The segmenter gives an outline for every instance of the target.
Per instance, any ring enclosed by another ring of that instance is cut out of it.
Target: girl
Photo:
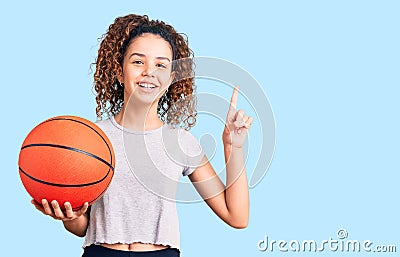
[[[116,156],[116,164],[113,180],[104,195],[89,208],[87,202],[79,211],[73,211],[69,202],[64,203],[65,211],[62,211],[57,201],[50,202],[43,198],[41,206],[31,201],[40,212],[63,222],[66,229],[77,236],[85,237],[83,257],[100,256],[134,256],[139,253],[143,256],[180,256],[178,221],[175,202],[170,200],[175,194],[180,176],[186,175],[211,209],[225,222],[234,228],[245,228],[248,222],[249,210],[249,196],[242,147],[253,119],[245,115],[243,111],[236,111],[238,88],[234,88],[224,130],[222,134],[227,174],[226,188],[216,174],[196,139],[188,131],[196,122],[192,57],[194,53],[189,49],[187,40],[172,27],[159,20],[149,20],[146,15],[142,16],[132,14],[117,18],[103,37],[98,53],[94,78],[94,85],[96,92],[98,125],[107,135],[112,143]],[[102,120],[104,114],[109,118]]]

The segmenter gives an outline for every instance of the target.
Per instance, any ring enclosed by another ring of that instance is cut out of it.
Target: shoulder
[[[187,155],[191,156],[195,156],[202,155],[203,151],[199,141],[195,135],[190,131],[180,128],[178,130],[178,139],[181,146],[183,150]]]
[[[183,128],[177,127],[175,127],[171,125],[165,124],[162,131],[164,137],[172,137],[177,139],[180,141],[184,141],[188,140],[195,139],[195,136],[189,131]]]
[[[182,151],[187,154],[190,153],[189,155],[196,155],[201,153],[202,149],[198,139],[196,137],[192,132],[182,128],[173,127],[169,125],[167,125],[165,130],[163,130],[163,135],[162,135],[164,143],[165,144],[169,146],[175,146]]]
[[[177,136],[178,134],[178,139],[180,143],[185,145],[188,144],[192,144],[198,142],[197,138],[196,137],[191,131],[181,128],[177,128],[176,130]]]
[[[104,131],[109,131],[112,126],[112,123],[110,118],[106,118],[108,119],[98,120],[94,123]]]

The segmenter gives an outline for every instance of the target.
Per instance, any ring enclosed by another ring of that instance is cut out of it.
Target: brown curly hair
[[[126,50],[134,38],[144,33],[150,33],[158,35],[164,39],[171,45],[173,57],[172,70],[175,74],[174,80],[171,84],[167,92],[159,100],[157,109],[159,118],[165,123],[176,127],[179,126],[188,130],[196,124],[196,100],[194,96],[195,92],[193,65],[193,52],[188,46],[187,36],[182,33],[177,33],[173,27],[162,21],[156,20],[149,20],[147,15],[139,15],[131,14],[125,16],[116,18],[113,24],[110,25],[107,32],[100,37],[101,43],[95,63],[91,64],[97,66],[94,75],[94,88],[97,94],[96,99],[97,104],[96,111],[97,117],[100,121],[105,113],[109,117],[120,112],[124,103],[124,90],[117,78],[118,70],[122,65]]]

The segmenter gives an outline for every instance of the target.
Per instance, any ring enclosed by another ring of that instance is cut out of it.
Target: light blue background
[[[258,256],[277,255],[288,256],[294,253],[260,252],[256,243],[266,235],[275,240],[326,240],[330,237],[336,238],[336,230],[344,227],[349,233],[349,239],[370,240],[377,244],[395,244],[400,252],[399,229],[399,173],[400,47],[400,5],[398,1],[308,1],[194,1],[63,1],[59,3],[52,1],[4,1],[0,4],[2,116],[1,137],[2,150],[1,223],[1,244],[4,250],[14,250],[14,256],[81,256],[82,239],[66,232],[61,223],[42,215],[33,208],[18,176],[17,162],[19,149],[25,136],[37,123],[52,116],[68,114],[95,120],[95,105],[89,64],[94,61],[98,46],[97,39],[118,16],[130,13],[147,14],[152,18],[164,20],[189,36],[189,44],[197,56],[213,56],[232,61],[251,73],[259,82],[268,96],[275,114],[277,138],[275,155],[267,174],[259,185],[251,191],[251,213],[249,227],[241,231],[230,228],[215,216],[205,203],[179,204],[182,256]],[[351,256],[351,253],[332,253],[326,250],[317,256]],[[207,130],[207,125],[199,123],[199,131]],[[250,140],[257,141],[257,134],[250,134]],[[219,131],[211,133],[219,140]],[[296,256],[310,255],[297,253]]]

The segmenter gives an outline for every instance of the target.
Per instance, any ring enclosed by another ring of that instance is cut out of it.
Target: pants
[[[167,248],[159,250],[149,251],[124,251],[107,248],[99,245],[91,245],[84,248],[84,252],[82,257],[180,257],[180,253],[178,249],[174,248]]]

